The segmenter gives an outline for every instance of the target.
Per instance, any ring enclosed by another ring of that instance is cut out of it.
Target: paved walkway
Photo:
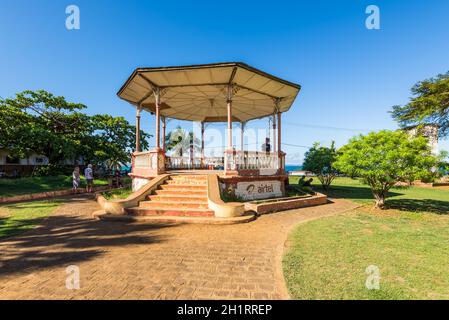
[[[297,223],[340,213],[355,207],[353,203],[339,200],[331,204],[262,216],[253,223],[227,226],[213,225],[176,225],[164,224],[154,225],[133,223],[96,221],[90,218],[90,213],[98,209],[97,203],[81,195],[59,208],[55,214],[43,221],[39,227],[19,236],[0,241],[0,299],[223,299],[288,299],[281,270],[281,256],[288,231]],[[66,289],[66,268],[71,265],[79,266],[80,273],[80,290],[70,290]]]

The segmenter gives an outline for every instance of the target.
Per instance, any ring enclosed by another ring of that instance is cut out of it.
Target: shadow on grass
[[[366,200],[368,203],[374,199],[370,188],[363,186],[331,186],[327,192],[321,187],[313,187],[316,191],[327,194],[330,198],[338,198],[336,199],[342,198],[350,200]],[[389,192],[387,197],[393,197],[403,195],[402,193],[394,192]]]
[[[56,215],[41,219],[20,220],[20,224],[40,224],[36,228],[9,238],[0,238],[0,251],[4,251],[0,256],[0,276],[18,273],[25,271],[30,272],[51,267],[66,267],[70,265],[90,260],[104,255],[108,247],[125,247],[131,245],[139,245],[143,244],[150,245],[169,240],[158,232],[165,228],[178,226],[171,224],[137,224],[122,222],[112,222],[98,221],[73,215]],[[6,218],[0,218],[0,225],[5,222]]]
[[[395,199],[395,197],[404,195],[399,188],[395,188],[394,191],[389,191],[386,203],[387,208],[413,212],[429,212],[444,215],[449,214],[449,201],[445,201],[430,199],[413,199],[405,198]],[[329,192],[325,192],[321,187],[315,187],[315,190],[326,194],[332,198],[353,200],[357,202],[370,203],[374,200],[373,196],[369,187],[363,186],[331,186]]]
[[[429,212],[441,215],[445,215],[449,214],[449,202],[445,201],[429,199],[389,199],[385,202],[388,208],[393,209],[404,211],[419,212]]]

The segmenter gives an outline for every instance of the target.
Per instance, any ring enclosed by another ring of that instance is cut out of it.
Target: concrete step
[[[195,202],[207,202],[208,200],[207,196],[199,196],[188,194],[190,195],[169,195],[163,194],[161,195],[151,195],[147,197],[148,200],[155,201],[176,202],[192,201]]]
[[[168,208],[170,209],[176,207],[174,208],[193,209],[208,209],[208,203],[203,201],[204,202],[183,201],[185,202],[157,201],[144,201],[140,202],[139,207],[144,208]]]
[[[152,208],[134,207],[125,209],[126,213],[135,216],[175,216],[198,217],[213,217],[215,213],[211,210],[207,209],[191,209],[172,207],[174,208]]]
[[[195,180],[205,181],[207,180],[207,176],[205,175],[172,175],[171,174],[170,179],[175,180],[184,180],[182,179]]]
[[[199,185],[181,184],[164,184],[160,186],[162,190],[207,190],[207,185]]]
[[[195,197],[200,196],[207,197],[207,190],[199,190],[179,189],[169,189],[167,190],[157,190],[155,191],[156,195],[161,195],[174,196],[185,195],[189,196],[190,195]]]
[[[101,210],[97,215],[94,216],[96,219],[113,222],[136,222],[159,223],[167,223],[182,224],[186,223],[193,224],[204,224],[225,225],[241,223],[246,223],[252,221],[256,219],[256,214],[250,214],[242,216],[228,218],[206,217],[190,217],[186,216],[148,215],[144,216],[124,215],[100,214]]]
[[[207,181],[205,180],[195,180],[181,179],[177,179],[175,180],[168,180],[164,183],[166,184],[173,185],[194,185],[207,186]]]

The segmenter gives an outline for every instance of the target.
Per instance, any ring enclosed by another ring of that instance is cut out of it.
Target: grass
[[[72,189],[72,177],[70,176],[58,175],[60,176],[33,177],[29,177],[14,179],[6,179],[4,178],[0,179],[0,197],[10,197],[19,195],[53,191],[68,189]],[[107,185],[109,182],[105,179],[95,179],[94,184],[98,186],[101,185]],[[83,176],[81,179],[81,187],[85,187],[86,183]]]
[[[102,193],[102,194],[107,200],[120,199],[126,199],[132,192],[131,186],[126,188],[124,188],[107,191]]]
[[[444,187],[438,188],[406,187],[398,187],[390,190],[386,203],[387,207],[404,211],[423,212],[430,212],[440,214],[447,214],[449,211],[449,189]],[[330,198],[342,198],[350,200],[363,205],[367,205],[373,203],[373,197],[369,186],[363,184],[359,179],[341,178],[336,178],[332,184],[330,189],[327,193]],[[314,178],[313,186],[316,191],[326,193],[322,188],[317,178]],[[290,177],[290,183],[295,184],[297,177]]]
[[[29,202],[0,206],[0,238],[3,238],[17,235],[34,227],[43,219],[52,213],[59,206],[61,202],[57,200],[47,200],[45,201],[39,201]]]
[[[368,188],[358,181],[339,177],[328,194],[336,198],[344,198],[368,205],[346,214],[318,220],[301,225],[289,235],[289,247],[284,256],[283,267],[288,288],[293,298],[298,299],[449,299],[449,277],[447,273],[449,262],[449,193],[447,189],[431,189],[414,187],[406,189],[395,188],[391,193],[391,198],[386,202],[390,209],[382,211],[373,209],[371,205],[372,197]],[[369,265],[378,266],[380,271],[380,290],[368,290],[365,285],[368,275],[364,272]]]

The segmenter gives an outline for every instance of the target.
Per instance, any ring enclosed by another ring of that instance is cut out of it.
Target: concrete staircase
[[[138,207],[125,209],[129,215],[140,216],[172,216],[195,217],[214,217],[214,212],[208,208],[207,185],[207,175],[181,175],[173,175],[167,180],[156,190],[154,195],[148,196],[146,200],[140,202]]]

